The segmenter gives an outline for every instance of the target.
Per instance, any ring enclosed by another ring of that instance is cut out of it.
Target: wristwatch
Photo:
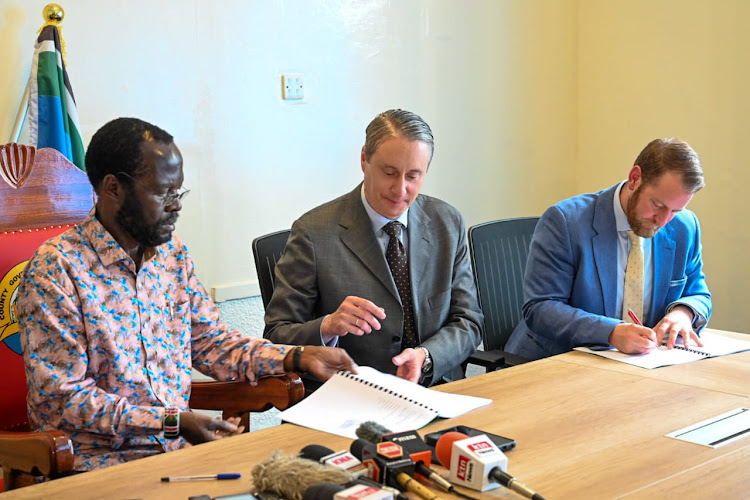
[[[298,346],[294,348],[293,355],[293,371],[297,373],[302,373],[301,366],[301,356],[304,351],[305,347],[303,346]]]
[[[432,358],[428,350],[425,347],[419,346],[415,348],[422,350],[425,354],[425,358],[424,362],[422,366],[422,372],[426,374],[432,371],[433,363]]]

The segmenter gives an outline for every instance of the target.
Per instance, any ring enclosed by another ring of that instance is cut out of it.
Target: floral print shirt
[[[28,385],[27,404],[31,423],[42,430],[59,429],[69,433],[74,445],[76,470],[88,470],[183,447],[184,439],[164,439],[161,422],[167,405],[188,410],[191,385],[191,367],[218,380],[246,380],[253,383],[259,376],[283,372],[283,359],[290,348],[240,334],[220,323],[218,309],[194,273],[194,265],[184,244],[175,236],[169,242],[147,251],[140,271],[132,259],[97,220],[93,210],[84,222],[43,244],[28,263],[18,294],[19,327]]]

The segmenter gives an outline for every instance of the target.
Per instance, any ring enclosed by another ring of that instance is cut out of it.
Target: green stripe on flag
[[[39,95],[45,95],[63,98],[61,94],[61,84],[63,81],[62,67],[57,66],[57,58],[55,52],[46,51],[39,54],[38,63],[38,91]],[[56,79],[51,78],[51,75],[57,75]]]
[[[71,140],[72,156],[71,161],[80,168],[85,171],[85,153],[82,140],[78,128],[75,123],[74,124],[68,115],[69,129]]]

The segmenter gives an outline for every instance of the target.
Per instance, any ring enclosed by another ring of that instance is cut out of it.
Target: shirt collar
[[[101,223],[95,215],[96,207],[94,207],[81,225],[84,236],[88,240],[104,266],[108,266],[121,261],[127,261],[134,264],[134,262],[121,246]],[[145,250],[144,259],[144,263],[153,258],[158,252],[158,248],[151,247]]]
[[[366,198],[364,188],[364,184],[363,182],[360,190],[362,203],[371,221],[373,229],[376,233],[392,220],[381,215],[372,208]],[[402,224],[406,228],[408,225],[408,214],[409,208],[395,220]]]
[[[620,185],[616,189],[614,195],[613,203],[614,213],[616,223],[616,227],[618,232],[629,231],[631,228],[626,215],[622,207],[620,200],[620,194],[627,181],[622,181]]]

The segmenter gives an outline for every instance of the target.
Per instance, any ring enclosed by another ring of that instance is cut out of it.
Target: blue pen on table
[[[242,475],[239,473],[221,473],[219,474],[204,475],[182,476],[178,476],[162,477],[160,482],[175,482],[190,481],[213,480],[222,480],[239,479]]]

